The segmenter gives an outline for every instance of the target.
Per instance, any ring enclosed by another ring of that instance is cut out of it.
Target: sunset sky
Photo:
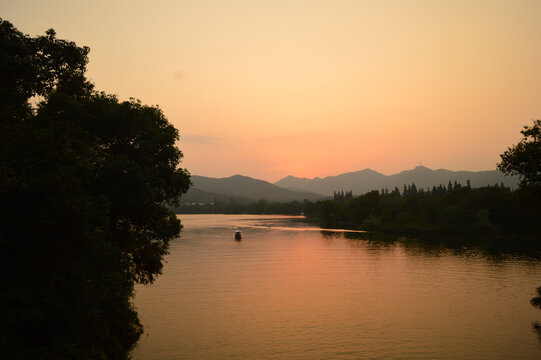
[[[519,140],[522,127],[541,117],[541,1],[512,0],[340,1],[257,1],[196,0],[192,1],[0,1],[0,17],[11,22],[21,31],[34,36],[54,27],[59,38],[71,40],[91,48],[87,75],[99,90],[118,95],[121,100],[134,97],[149,105],[158,104],[169,120],[181,133],[180,147],[184,153],[183,166],[193,174],[218,177],[240,174],[271,181],[290,175],[304,177],[325,176],[370,168],[389,175],[422,164],[428,167],[455,170],[494,170],[501,153]]]

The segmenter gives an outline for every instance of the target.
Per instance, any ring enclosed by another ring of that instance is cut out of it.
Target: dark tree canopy
[[[33,38],[20,32],[9,22],[0,20],[0,104],[3,117],[8,115],[21,117],[21,111],[29,110],[28,100],[34,96],[47,96],[55,90],[72,95],[89,94],[93,87],[91,83],[87,81],[84,75],[90,49],[86,47],[78,47],[73,42],[57,39],[54,29],[47,30],[46,35]]]
[[[524,126],[524,130],[521,131],[523,138],[519,143],[507,149],[501,156],[502,161],[498,164],[498,168],[503,172],[507,174],[520,176],[521,180],[521,186],[541,186],[541,120],[535,120],[532,126]]]
[[[146,106],[135,100],[121,102],[114,96],[96,92],[85,77],[89,49],[58,38],[51,29],[44,36],[32,37],[23,34],[7,21],[0,21],[0,165],[0,268],[6,276],[0,288],[0,358],[63,358],[124,359],[143,331],[132,304],[134,282],[150,283],[161,273],[163,257],[167,253],[169,241],[180,234],[181,223],[166,205],[175,203],[190,185],[189,174],[179,166],[183,153],[174,145],[180,136],[158,107]]]

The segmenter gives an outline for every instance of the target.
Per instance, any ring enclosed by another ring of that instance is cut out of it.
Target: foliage
[[[524,204],[522,191],[512,191],[508,188],[496,185],[472,189],[469,185],[465,186],[457,183],[446,186],[441,185],[428,190],[419,189],[413,184],[405,186],[403,192],[383,190],[370,192],[350,199],[344,202],[328,200],[314,203],[311,210],[305,210],[306,215],[319,221],[324,226],[333,227],[340,226],[354,229],[396,233],[507,233],[516,232],[537,234],[539,229],[540,215]]]
[[[163,257],[167,252],[169,240],[177,236],[181,228],[179,220],[165,205],[175,204],[190,184],[188,172],[177,167],[183,155],[175,146],[179,133],[167,120],[159,108],[146,106],[135,100],[121,102],[114,96],[96,92],[84,76],[89,48],[79,48],[72,42],[57,39],[53,30],[35,38],[24,35],[6,21],[0,21],[0,141],[2,145],[0,152],[0,268],[7,276],[0,291],[0,358],[63,358],[124,359],[143,331],[132,303],[134,282],[149,283],[161,272]]]
[[[507,149],[501,156],[502,161],[497,167],[503,172],[512,175],[519,175],[521,179],[521,186],[525,187],[530,186],[541,187],[541,120],[535,120],[532,126],[524,126],[524,130],[521,131],[523,138],[519,143]]]
[[[518,192],[518,199],[520,204],[520,208],[523,209],[522,218],[525,227],[538,234],[541,233],[541,135],[541,120],[535,120],[532,126],[525,126],[521,133],[523,137],[519,143],[507,149],[501,156],[502,161],[498,164],[498,168],[504,173],[512,175],[519,175],[521,179],[520,188]],[[530,302],[533,306],[541,308],[541,287],[538,287],[536,296],[532,298]],[[537,332],[541,333],[541,326],[538,322],[533,326]]]
[[[250,204],[217,202],[204,204],[184,204],[174,209],[178,213],[264,214],[298,215],[304,213],[307,218],[317,221],[324,227],[340,227],[389,233],[432,233],[506,234],[538,235],[541,231],[541,211],[539,211],[538,197],[530,188],[513,191],[502,184],[472,189],[469,182],[465,185],[455,182],[445,185],[434,186],[430,189],[418,188],[415,184],[405,185],[402,193],[396,188],[391,191],[384,189],[380,191],[372,191],[360,196],[348,196],[347,201],[341,192],[336,192],[332,200],[311,201],[282,203],[274,203],[263,200]]]

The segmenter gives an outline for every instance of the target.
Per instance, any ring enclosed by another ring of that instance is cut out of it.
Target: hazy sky
[[[118,95],[120,99],[135,97],[150,105],[158,104],[181,133],[180,146],[185,155],[183,165],[193,174],[220,177],[241,174],[272,181],[288,175],[312,177],[330,175],[370,168],[388,175],[422,164],[428,167],[456,170],[483,170],[494,169],[501,153],[519,140],[522,127],[541,117],[541,1],[510,0],[344,1],[261,1],[194,0],[190,1],[49,1],[0,0],[0,16],[10,21],[21,31],[34,36],[52,27],[57,31],[57,36],[91,48],[88,76],[98,89]]]

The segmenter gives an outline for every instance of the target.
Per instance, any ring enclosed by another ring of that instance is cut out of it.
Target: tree
[[[532,186],[541,186],[541,120],[535,120],[532,126],[525,126],[521,132],[523,136],[522,140],[517,144],[507,149],[501,156],[501,161],[498,165],[498,169],[508,175],[518,175],[521,179],[521,187]]]
[[[532,126],[525,126],[521,133],[523,137],[519,143],[507,149],[501,156],[501,161],[498,165],[499,170],[509,175],[518,175],[521,180],[520,184],[521,192],[518,192],[518,197],[521,209],[521,218],[525,219],[525,228],[532,228],[532,233],[539,235],[541,215],[541,211],[539,200],[541,193],[541,120],[535,120]],[[536,307],[541,307],[541,287],[537,287],[537,295],[529,302]],[[533,327],[540,332],[541,326],[537,324]]]
[[[9,22],[0,19],[0,115],[4,119],[16,116],[19,120],[23,117],[28,115],[30,108],[29,99],[34,96],[39,96],[43,97],[55,90],[70,94],[78,94],[87,93],[92,90],[93,86],[84,76],[88,59],[89,47],[77,47],[73,42],[57,39],[54,29],[49,29],[44,36],[32,38],[23,34]]]
[[[89,49],[58,38],[53,30],[47,31],[45,36],[31,37],[23,34],[7,21],[0,21],[0,201],[0,270],[6,275],[0,288],[0,358],[57,358],[124,359],[143,331],[132,303],[134,282],[150,283],[161,273],[163,257],[167,253],[169,240],[179,235],[182,225],[166,204],[175,204],[190,184],[188,171],[178,167],[183,154],[175,145],[179,135],[158,107],[146,106],[135,100],[120,102],[116,97],[95,91],[85,77]]]

